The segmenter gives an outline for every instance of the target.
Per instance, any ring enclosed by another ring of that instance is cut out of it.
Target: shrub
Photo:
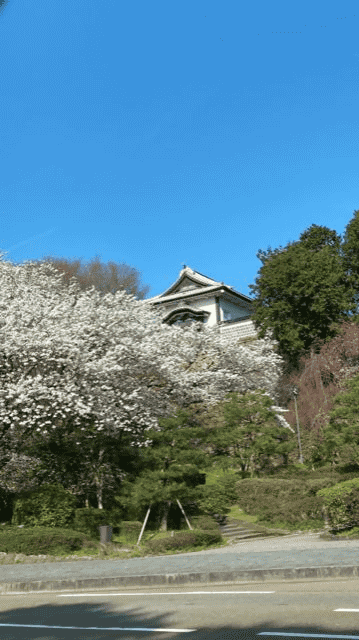
[[[196,516],[191,519],[191,525],[196,529],[208,531],[214,531],[218,532],[219,528],[218,524],[215,519],[209,516],[205,515]]]
[[[206,515],[213,515],[217,514],[220,516],[224,516],[229,513],[232,503],[233,503],[223,487],[215,484],[216,485],[206,485],[202,488],[201,495],[198,502],[201,510]]]
[[[334,528],[349,528],[359,524],[359,477],[339,483],[329,488],[322,489],[318,491],[317,495],[323,499],[330,525]]]
[[[49,554],[59,549],[70,552],[77,550],[87,545],[88,541],[86,535],[80,532],[67,529],[60,529],[41,527],[36,528],[12,529],[7,529],[0,534],[0,551],[8,553],[21,553],[29,555]]]
[[[274,478],[260,479],[244,479],[237,483],[238,505],[249,514],[258,516],[258,522],[270,522],[275,523],[280,521],[289,525],[300,525],[305,521],[314,521],[318,522],[323,520],[323,498],[319,493],[320,489],[332,486],[338,481],[334,478],[327,475],[327,477],[311,479],[307,478],[283,479]]]
[[[87,508],[76,509],[73,524],[73,529],[87,534],[94,538],[99,539],[100,537],[99,527],[101,526],[112,525],[112,520],[111,515],[107,510],[101,509],[96,509],[91,507]]]
[[[138,521],[123,521],[121,524],[121,535],[125,538],[126,542],[131,543],[136,543],[138,539],[142,527],[142,523]]]
[[[236,494],[236,487],[238,480],[238,474],[227,474],[229,475],[220,476],[217,480],[215,484],[222,490],[223,494],[228,501],[232,504],[236,502],[237,495]]]
[[[196,530],[191,531],[176,532],[173,536],[168,535],[167,537],[152,540],[146,543],[151,552],[160,553],[168,550],[207,545],[219,542],[223,539],[220,532]]]
[[[69,526],[74,516],[76,501],[76,497],[66,490],[59,484],[49,484],[41,486],[38,490],[24,493],[15,500],[14,511],[13,510],[12,524],[18,525],[52,527],[65,527]]]

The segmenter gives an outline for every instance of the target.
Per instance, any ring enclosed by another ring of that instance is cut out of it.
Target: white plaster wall
[[[209,317],[206,324],[208,326],[214,326],[216,323],[216,308],[214,296],[213,298],[203,299],[199,299],[195,301],[189,303],[188,307],[189,306],[197,310],[202,310],[211,313]]]

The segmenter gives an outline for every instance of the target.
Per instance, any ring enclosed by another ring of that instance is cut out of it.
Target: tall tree
[[[280,373],[281,357],[273,353],[267,341],[258,341],[257,347],[233,349],[221,345],[217,333],[210,328],[168,326],[146,301],[137,300],[122,290],[113,294],[102,295],[93,288],[83,291],[75,279],[64,287],[62,275],[50,264],[27,264],[16,266],[0,259],[0,444],[4,452],[4,467],[8,462],[7,451],[16,454],[12,466],[29,455],[31,467],[51,460],[51,468],[72,484],[68,488],[82,495],[90,486],[96,490],[98,505],[102,505],[104,491],[124,470],[114,454],[116,449],[123,453],[130,447],[142,446],[146,440],[146,429],[158,427],[158,417],[171,417],[178,408],[201,402],[215,405],[227,392],[261,388],[271,394]],[[69,465],[64,465],[64,455],[68,457]]]
[[[0,13],[2,12],[8,2],[8,0],[0,0]]]
[[[334,399],[334,405],[329,415],[329,421],[323,430],[324,438],[320,451],[326,462],[330,461],[332,464],[347,465],[355,470],[359,469],[359,403],[358,399],[359,383],[359,376],[357,375],[344,382],[342,391],[336,395]]]
[[[188,412],[179,409],[176,415],[170,418],[159,420],[160,429],[151,429],[147,431],[148,445],[143,451],[142,460],[144,468],[134,483],[124,483],[122,496],[117,499],[124,506],[136,507],[139,513],[145,511],[150,506],[161,509],[161,529],[166,531],[169,511],[171,504],[176,505],[177,498],[185,507],[188,502],[194,502],[200,495],[197,488],[200,479],[198,471],[212,464],[209,458],[200,447],[205,434],[203,430]]]
[[[341,246],[341,250],[343,257],[343,261],[344,267],[352,282],[353,287],[356,292],[355,299],[357,306],[356,312],[359,316],[359,210],[355,210],[352,218],[346,227],[343,241]]]
[[[270,398],[259,391],[242,394],[229,394],[222,404],[224,419],[206,428],[206,441],[214,459],[222,466],[239,470],[244,478],[248,473],[253,477],[262,471],[282,462],[287,463],[289,453],[296,448],[295,431],[285,422],[279,422],[275,415]]]
[[[141,285],[141,273],[135,268],[130,266],[125,263],[119,263],[111,261],[106,264],[102,263],[97,256],[88,262],[82,265],[82,259],[77,259],[71,260],[67,258],[61,257],[46,256],[41,259],[33,262],[36,264],[51,264],[56,270],[64,275],[63,282],[68,285],[72,277],[76,278],[81,290],[86,290],[94,286],[97,291],[102,295],[123,290],[141,300],[148,294],[150,287]]]
[[[313,225],[302,233],[298,242],[288,243],[287,247],[267,252],[260,251],[256,254],[262,263],[255,285],[248,285],[255,295],[253,303],[254,313],[252,317],[260,338],[268,334],[278,342],[277,352],[285,359],[287,367],[298,368],[300,357],[309,351],[317,349],[318,345],[326,342],[337,335],[341,321],[355,311],[355,292],[352,279],[347,275],[343,258],[340,252],[341,237],[327,227]]]

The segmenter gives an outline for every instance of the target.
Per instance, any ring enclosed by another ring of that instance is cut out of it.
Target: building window
[[[194,322],[200,322],[204,324],[208,321],[209,313],[204,311],[198,311],[188,308],[184,308],[180,309],[177,309],[173,311],[164,318],[164,322],[170,325],[176,324],[177,325],[186,325],[191,324]]]

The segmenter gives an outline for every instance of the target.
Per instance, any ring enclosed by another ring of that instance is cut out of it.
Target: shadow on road
[[[286,637],[286,633],[313,634],[355,636],[359,639],[359,632],[341,626],[340,630],[334,625],[326,627],[320,626],[291,626],[279,627],[269,620],[258,625],[248,626],[233,625],[213,627],[202,627],[190,632],[144,631],[148,629],[159,629],[180,628],[180,625],[170,622],[174,612],[169,611],[161,615],[149,615],[139,607],[132,607],[125,612],[111,610],[112,606],[109,602],[57,604],[50,603],[31,607],[25,605],[0,612],[0,638],[8,640],[32,639],[41,640],[63,639],[70,640],[77,638],[85,639],[119,638],[125,640],[136,638],[155,638],[161,640],[171,639],[202,640],[233,640],[237,639],[250,640],[279,640]],[[62,629],[21,627],[14,627],[10,625],[37,625],[60,626]],[[281,636],[257,636],[262,631],[280,632]],[[144,629],[132,631],[105,629],[111,627]],[[91,631],[83,627],[97,627]],[[66,629],[62,627],[78,627],[74,629]]]

